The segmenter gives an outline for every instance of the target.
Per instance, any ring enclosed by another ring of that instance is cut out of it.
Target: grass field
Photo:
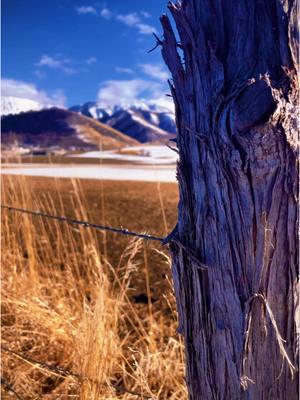
[[[70,157],[63,155],[45,155],[37,156],[25,155],[27,156],[11,157],[2,157],[2,163],[7,164],[44,164],[48,165],[55,164],[62,164],[75,165],[79,164],[86,165],[104,165],[109,164],[107,165],[114,164],[128,164],[128,161],[105,159],[86,158],[84,157],[78,158],[74,157]]]
[[[87,158],[83,157],[79,158],[74,157],[70,157],[63,155],[42,155],[40,156],[36,155],[32,156],[27,154],[26,156],[12,157],[2,157],[2,163],[7,164],[44,164],[48,165],[55,164],[60,164],[75,165],[79,164],[86,165],[97,165],[124,164],[128,164],[128,160],[112,159],[103,159]]]
[[[2,353],[2,395],[4,399],[12,398],[13,390],[22,399],[166,399],[186,399],[182,342],[176,332],[177,322],[174,297],[170,280],[170,264],[167,250],[159,244],[94,231],[90,229],[3,211],[2,216],[2,343],[5,347]],[[177,187],[173,184],[97,181],[81,181],[46,178],[14,177],[4,176],[2,180],[2,203],[30,209],[41,209],[52,213],[138,231],[145,231],[163,237],[173,226],[176,219]],[[53,366],[69,371],[53,370]]]

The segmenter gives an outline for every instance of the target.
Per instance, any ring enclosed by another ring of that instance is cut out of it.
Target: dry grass
[[[43,155],[30,155],[28,154],[16,156],[15,154],[15,150],[5,150],[1,149],[1,160],[2,164],[52,164],[75,165],[115,165],[128,165],[128,160],[116,159],[94,158],[82,157],[70,157],[68,156],[81,153],[79,151],[69,152],[64,155],[53,154]],[[141,155],[141,151],[126,151],[121,150],[117,152],[117,154],[128,155]],[[131,162],[130,165],[141,165],[137,162]],[[175,163],[173,166],[175,170]],[[5,165],[2,167],[4,168],[7,166]],[[163,163],[162,166],[166,166]],[[167,165],[168,167],[171,165]]]
[[[23,355],[26,360],[2,350],[2,377],[22,399],[80,399],[84,400],[109,399],[186,399],[182,345],[176,333],[177,325],[174,298],[170,283],[169,260],[163,252],[138,240],[117,239],[115,235],[100,235],[89,229],[75,228],[67,224],[4,212],[2,214],[2,342],[4,346]],[[171,225],[175,220],[176,188],[166,185],[158,188],[153,184],[121,183],[116,188],[116,183],[100,183],[86,182],[81,185],[74,181],[41,180],[29,178],[5,177],[2,183],[2,202],[31,209],[42,209],[52,213],[117,224],[126,208],[129,215],[124,216],[123,222],[128,228],[140,230],[142,225],[151,228],[152,232],[158,234],[165,230],[165,223]],[[74,374],[51,370],[42,363],[61,367]],[[3,399],[13,398],[1,385]],[[129,202],[134,196],[136,203]],[[139,215],[146,215],[143,221]],[[172,212],[168,207],[172,203]]]

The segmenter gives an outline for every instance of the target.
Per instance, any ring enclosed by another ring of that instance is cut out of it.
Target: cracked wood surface
[[[172,75],[170,86],[175,105],[178,132],[177,141],[180,157],[177,170],[180,194],[176,240],[170,243],[173,259],[173,277],[179,315],[179,331],[184,337],[186,353],[186,376],[190,399],[248,399],[298,399],[297,359],[298,355],[296,328],[298,250],[297,245],[297,202],[298,198],[297,141],[298,137],[297,116],[299,55],[298,46],[297,1],[279,0],[184,0],[177,3],[169,3],[168,7],[176,26],[176,35],[167,15],[161,17],[164,35],[160,43],[163,57]]]

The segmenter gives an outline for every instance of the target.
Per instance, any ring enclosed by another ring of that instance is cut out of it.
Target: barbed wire
[[[112,226],[107,226],[80,220],[70,218],[63,216],[54,215],[41,211],[36,211],[20,208],[15,207],[7,205],[1,205],[1,209],[4,209],[10,211],[17,212],[34,216],[39,217],[46,218],[54,220],[61,222],[65,222],[73,225],[77,225],[98,230],[107,231],[127,236],[131,236],[139,238],[146,240],[158,241],[164,243],[166,238],[164,238],[144,233],[140,233],[128,230],[129,229],[110,227]]]
[[[19,393],[15,391],[12,385],[2,376],[1,379],[1,385],[4,389],[10,396],[13,395],[19,400],[23,400],[23,399],[19,394]]]
[[[116,228],[112,227],[89,222],[66,217],[64,216],[53,215],[42,211],[36,211],[5,205],[1,205],[1,209],[4,209],[8,211],[17,212],[33,216],[51,219],[61,222],[65,222],[70,224],[77,225],[98,230],[110,231],[111,232],[123,235],[137,237],[146,240],[151,240],[158,241],[164,244],[166,239],[164,238],[144,233],[140,233],[121,228]],[[55,366],[35,360],[5,346],[1,345],[2,351],[12,355],[28,363],[36,365],[42,369],[50,371],[62,377],[72,377],[82,382],[87,380],[97,385],[101,383],[92,380],[89,378],[59,366]],[[142,394],[117,385],[113,385],[116,390],[134,395],[142,399],[148,400],[152,397],[146,397]],[[11,385],[6,380],[2,379],[1,383],[7,391],[15,395],[19,400],[23,400],[18,393],[14,391]]]
[[[24,362],[35,365],[42,369],[46,370],[55,374],[63,378],[70,377],[77,379],[80,382],[88,381],[96,385],[101,386],[101,383],[95,380],[83,375],[76,373],[65,368],[59,366],[55,366],[47,363],[38,361],[34,359],[9,348],[2,344],[1,345],[1,350],[5,352],[18,358]],[[144,395],[136,391],[131,390],[121,386],[112,384],[112,385],[117,391],[131,394],[140,398],[144,400],[151,400],[152,398]],[[18,399],[22,400],[19,394],[15,392],[10,384],[6,381],[2,380],[2,384],[6,387],[6,389],[12,392]]]

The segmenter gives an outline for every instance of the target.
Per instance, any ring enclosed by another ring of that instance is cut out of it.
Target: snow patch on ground
[[[36,164],[28,164],[25,166],[20,166],[20,164],[2,164],[1,174],[6,175],[19,175],[45,177],[69,178],[88,179],[126,181],[164,182],[176,182],[176,174],[175,167],[152,167],[116,166],[93,166],[83,165],[77,166],[55,165],[48,166]]]
[[[118,160],[137,163],[139,164],[160,165],[164,165],[175,164],[178,158],[177,153],[173,151],[166,146],[159,145],[155,146],[137,146],[127,147],[123,148],[121,152],[113,151],[91,151],[79,154],[71,155],[68,157],[77,158],[90,158],[103,159]]]
[[[93,143],[93,140],[90,139],[86,137],[85,130],[86,129],[82,129],[81,126],[75,125],[71,125],[72,128],[76,131],[77,137],[81,140],[86,143]]]

